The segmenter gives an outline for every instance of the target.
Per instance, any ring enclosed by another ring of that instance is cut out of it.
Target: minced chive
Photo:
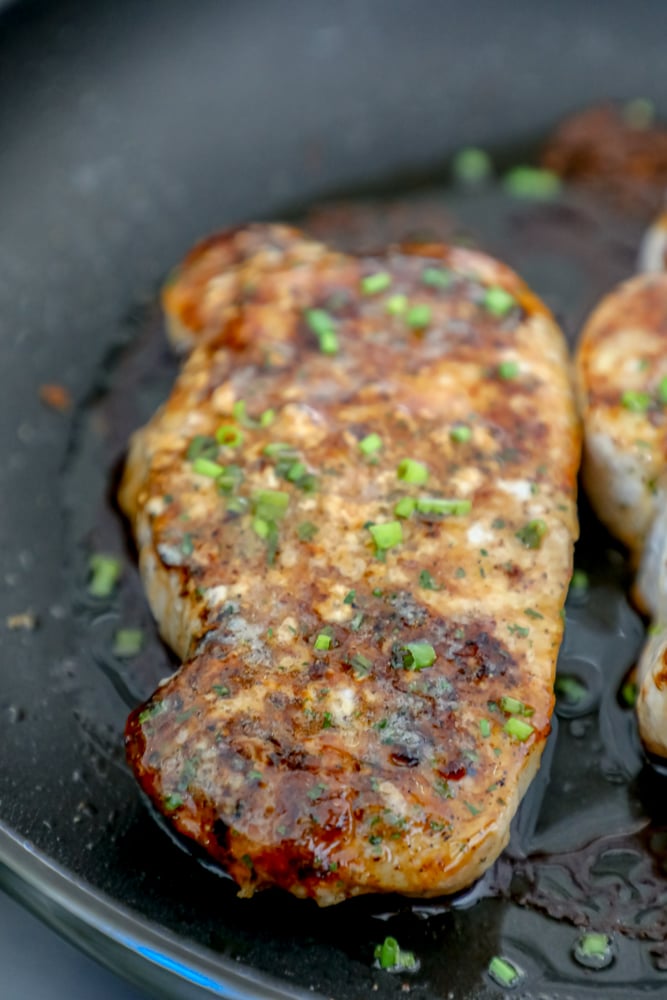
[[[394,316],[402,315],[408,309],[408,299],[406,295],[402,294],[395,294],[388,299],[385,306],[386,312]]]
[[[429,266],[422,271],[421,278],[422,283],[430,287],[439,288],[444,288],[449,286],[453,281],[451,272],[441,267]]]
[[[541,613],[532,608],[524,608],[524,614],[529,617],[533,619],[542,619],[545,617]]]
[[[536,519],[529,522],[515,533],[515,537],[526,547],[530,549],[536,549],[540,548],[543,538],[547,532],[547,525],[542,519]]]
[[[485,291],[483,301],[483,306],[496,317],[504,317],[518,304],[513,295],[500,286],[490,286]]]
[[[534,731],[533,727],[522,719],[513,716],[509,718],[505,724],[504,729],[508,734],[521,742],[525,741],[532,735]]]
[[[436,653],[432,645],[426,642],[413,642],[405,644],[404,648],[407,652],[408,656],[404,659],[404,664],[408,670],[421,670],[431,666],[436,661]]]
[[[509,171],[503,179],[503,185],[506,191],[511,195],[518,198],[541,200],[547,200],[553,198],[560,192],[562,185],[561,178],[555,173],[546,169],[528,166],[517,166]]]
[[[302,461],[296,461],[289,466],[286,472],[286,479],[291,482],[298,483],[308,472],[307,466]]]
[[[181,796],[177,794],[171,794],[164,797],[163,802],[164,808],[170,812],[175,810],[183,805],[183,800]]]
[[[365,455],[371,455],[378,451],[382,448],[382,439],[376,432],[371,432],[359,441],[359,450]]]
[[[352,631],[357,631],[360,629],[365,617],[363,612],[358,612],[352,619],[349,623],[349,626]]]
[[[288,443],[282,442],[272,442],[263,447],[263,454],[269,457],[281,456],[285,453],[296,453],[294,446]]]
[[[255,517],[252,522],[253,531],[261,538],[266,541],[270,533],[271,526],[269,521],[259,517]]]
[[[144,634],[142,630],[138,628],[122,628],[117,631],[114,637],[113,648],[113,654],[120,658],[130,658],[135,656],[142,650],[144,639]]]
[[[216,438],[220,445],[226,447],[235,448],[240,446],[243,442],[243,434],[240,429],[232,425],[221,425],[216,432]]]
[[[415,510],[416,502],[412,497],[403,497],[394,505],[394,516],[402,518],[409,518],[414,511]]]
[[[657,394],[658,394],[658,398],[661,404],[667,405],[667,376],[665,376],[659,382]]]
[[[519,700],[509,696],[503,696],[500,700],[500,705],[505,713],[519,715],[525,714],[524,709],[525,707],[523,703]]]
[[[567,675],[560,675],[556,677],[554,686],[555,692],[569,703],[574,704],[581,702],[587,693],[587,688],[577,678]]]
[[[331,636],[324,632],[318,633],[318,635],[314,643],[314,649],[324,651],[329,650],[331,646],[332,642]]]
[[[504,360],[497,365],[497,373],[500,378],[504,380],[514,380],[518,375],[520,370],[518,362],[511,360]]]
[[[452,163],[452,172],[456,181],[465,184],[478,184],[488,179],[492,172],[492,162],[488,154],[482,149],[475,147],[467,147],[460,150],[454,157]]]
[[[196,435],[190,442],[185,455],[190,462],[200,457],[204,458],[215,459],[218,454],[218,443],[213,437],[205,435]]]
[[[418,329],[426,327],[431,322],[432,311],[429,305],[423,304],[415,304],[406,311],[405,318],[406,322],[411,328]]]
[[[237,400],[232,407],[232,415],[234,419],[242,423],[247,421],[246,404],[244,400]]]
[[[88,592],[93,596],[99,598],[109,597],[115,589],[121,574],[121,561],[117,557],[100,553],[93,553],[89,559],[89,567],[90,577],[88,585]]]
[[[428,570],[421,570],[419,577],[419,585],[424,589],[435,591],[441,589]]]
[[[651,398],[648,392],[632,390],[627,390],[622,393],[621,400],[621,405],[630,411],[636,413],[645,413],[648,409],[651,403]]]
[[[421,462],[408,458],[401,460],[397,468],[397,477],[403,481],[412,484],[422,485],[426,483],[429,477],[429,473],[427,467]]]
[[[577,950],[581,955],[591,958],[600,958],[605,957],[608,951],[610,944],[609,938],[606,934],[593,932],[583,934],[579,939],[577,943]]]
[[[620,694],[622,702],[629,708],[633,708],[636,703],[638,695],[638,686],[636,682],[632,681],[627,681],[621,686]]]
[[[417,960],[412,952],[401,949],[396,939],[392,937],[386,937],[383,943],[376,946],[374,953],[374,957],[382,970],[398,970],[415,969],[417,966]]]
[[[472,505],[471,500],[465,499],[450,499],[431,497],[422,497],[416,499],[416,509],[418,513],[427,514],[439,514],[463,515],[467,514],[471,511]]]
[[[487,738],[490,736],[491,731],[490,722],[486,719],[481,719],[479,723],[479,727],[482,737]]]
[[[243,469],[239,465],[231,464],[223,467],[221,472],[217,478],[217,485],[219,490],[225,494],[229,494],[240,485],[244,477]]]
[[[359,653],[352,656],[350,660],[350,664],[353,668],[357,677],[361,678],[367,676],[372,667],[372,661],[362,654]]]
[[[305,318],[307,323],[310,328],[318,337],[326,332],[335,330],[335,323],[333,317],[323,309],[313,308],[305,311]]]
[[[337,335],[334,330],[327,330],[319,336],[319,344],[321,352],[326,355],[334,355],[338,353],[339,349],[339,343]]]
[[[499,956],[494,956],[491,960],[488,967],[488,972],[492,979],[499,985],[504,988],[511,988],[520,980],[521,975],[514,965],[507,960]]]
[[[251,497],[253,507],[253,511],[257,518],[272,522],[279,520],[285,515],[289,502],[289,493],[277,490],[267,489],[258,491]]]
[[[309,521],[303,521],[297,527],[297,532],[298,538],[302,541],[311,541],[319,530],[318,526]]]
[[[451,428],[450,433],[450,438],[457,443],[466,443],[472,438],[472,429],[466,425],[460,424]]]
[[[226,511],[235,514],[242,514],[248,509],[248,501],[245,497],[228,496],[226,500]]]
[[[391,285],[392,281],[391,275],[386,272],[377,272],[377,273],[365,276],[361,280],[361,290],[364,295],[374,295],[386,290]]]
[[[369,529],[378,550],[387,550],[399,544],[403,541],[402,527],[399,521],[388,522],[370,525]]]
[[[224,472],[224,468],[218,463],[206,458],[200,457],[194,460],[193,465],[193,470],[196,474],[215,479]]]
[[[352,589],[353,590],[348,591],[343,600],[343,604],[352,605],[356,598],[356,590]]]
[[[276,416],[275,409],[269,408],[262,412],[259,419],[260,426],[264,428],[270,426],[274,421]]]

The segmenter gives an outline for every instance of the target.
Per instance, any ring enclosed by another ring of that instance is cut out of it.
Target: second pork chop
[[[377,257],[356,258],[331,252],[282,227],[255,227],[215,238],[193,254],[170,286],[166,303],[181,340],[197,342],[167,403],[133,439],[120,498],[133,524],[147,593],[163,635],[186,662],[127,722],[128,757],[143,789],[179,832],[197,841],[238,881],[243,895],[274,884],[326,905],[361,893],[394,891],[430,897],[463,888],[492,863],[508,840],[510,819],[539,764],[553,704],[552,687],[576,529],[576,476],[580,446],[564,340],[549,313],[510,270],[482,254],[435,245],[402,248]]]

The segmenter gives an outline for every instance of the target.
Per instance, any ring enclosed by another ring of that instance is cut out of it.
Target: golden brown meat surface
[[[148,596],[164,637],[186,663],[127,721],[128,758],[143,789],[180,832],[200,843],[237,881],[244,896],[274,884],[325,905],[362,893],[395,891],[424,898],[458,890],[476,879],[506,845],[512,816],[540,761],[553,704],[552,686],[575,535],[579,436],[563,339],[550,314],[511,271],[480,253],[434,245],[393,249],[376,257],[356,258],[329,251],[283,227],[254,227],[214,238],[192,253],[164,293],[168,320],[177,337],[196,343],[167,402],[133,439],[120,495],[136,536]]]

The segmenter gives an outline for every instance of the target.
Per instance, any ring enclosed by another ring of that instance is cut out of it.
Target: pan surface
[[[325,912],[272,893],[249,902],[174,845],[149,815],[123,762],[122,730],[128,707],[174,666],[154,635],[110,493],[125,437],[164,395],[176,368],[162,341],[153,301],[161,278],[200,234],[244,219],[285,217],[329,194],[430,176],[463,144],[481,144],[506,157],[538,140],[562,115],[599,99],[649,96],[667,113],[667,79],[661,76],[667,7],[656,3],[559,4],[419,2],[293,0],[291,4],[205,2],[63,3],[21,2],[0,13],[0,556],[2,766],[0,770],[0,876],[5,887],[83,946],[160,996],[362,998],[370,995],[468,998],[499,995],[485,970],[492,955],[505,954],[525,971],[522,997],[660,996],[667,982],[649,938],[659,935],[665,885],[649,890],[631,866],[662,858],[667,848],[659,816],[647,827],[648,804],[664,791],[642,770],[631,714],[620,709],[614,694],[641,638],[641,624],[623,600],[623,560],[592,522],[583,554],[597,580],[585,607],[571,606],[563,658],[570,672],[586,675],[600,707],[599,725],[562,707],[551,765],[518,819],[509,868],[453,906],[416,908],[398,900],[359,900]],[[488,201],[463,197],[450,209],[463,226],[525,273],[573,331],[598,294],[632,269],[636,234],[611,217],[593,217],[575,200],[534,215],[499,211],[491,193]],[[106,606],[94,603],[84,590],[87,554],[107,548],[125,553],[121,592]],[[614,961],[597,972],[572,961],[576,919],[586,928],[629,925],[614,941]],[[422,967],[414,977],[394,977],[373,967],[373,948],[388,933],[416,952]],[[119,665],[107,653],[118,624],[140,625],[151,638],[136,663]],[[586,239],[604,252],[605,265],[551,268]],[[73,405],[62,413],[40,400],[40,386],[65,385]],[[314,213],[310,227],[331,233],[341,218]],[[575,811],[591,825],[567,839]],[[574,874],[561,859],[570,851],[581,862]]]

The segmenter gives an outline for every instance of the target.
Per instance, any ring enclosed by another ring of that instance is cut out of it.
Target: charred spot
[[[213,822],[212,833],[219,847],[225,850],[229,847],[229,827],[222,819],[218,819]]]
[[[398,767],[405,767],[410,768],[418,766],[420,763],[420,758],[412,754],[405,752],[395,751],[390,753],[389,758],[392,764]]]
[[[294,748],[285,750],[279,746],[277,750],[269,755],[269,759],[274,766],[282,766],[289,770],[296,771],[308,770],[312,766],[313,762],[309,754],[304,751]]]
[[[460,761],[455,761],[442,767],[434,768],[436,774],[445,781],[459,781],[463,779],[468,772],[467,767]]]
[[[308,667],[308,677],[312,680],[322,680],[329,672],[329,667],[327,663],[324,659],[319,659],[311,662]]]
[[[480,629],[466,636],[459,647],[453,651],[452,658],[460,673],[471,676],[478,682],[488,676],[503,676],[514,661],[504,644],[486,631]]]

